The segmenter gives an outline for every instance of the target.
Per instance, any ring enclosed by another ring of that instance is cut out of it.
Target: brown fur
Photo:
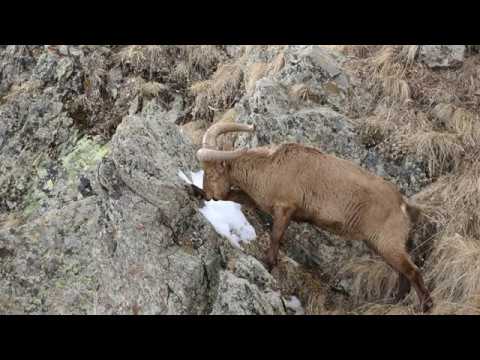
[[[236,159],[219,162],[203,162],[205,172],[204,189],[207,197],[219,200],[246,200],[254,204],[263,211],[272,215],[274,221],[271,239],[271,244],[266,260],[269,269],[276,265],[279,246],[290,221],[307,222],[323,229],[351,240],[363,240],[380,255],[399,273],[399,296],[409,289],[407,282],[414,286],[424,311],[428,311],[433,305],[428,291],[417,268],[410,259],[406,246],[411,228],[419,214],[419,209],[413,205],[409,204],[396,188],[382,178],[370,173],[353,163],[322,152],[317,149],[297,144],[290,143],[275,146],[258,148],[247,150]],[[231,192],[231,186],[239,188],[244,195],[239,197],[239,191]]]

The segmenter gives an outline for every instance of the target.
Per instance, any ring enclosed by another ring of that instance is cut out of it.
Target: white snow
[[[295,315],[304,315],[304,310],[300,301],[296,296],[291,296],[290,299],[285,301],[285,306],[295,312]]]
[[[255,239],[256,237],[255,229],[250,224],[241,211],[241,205],[231,201],[217,201],[211,200],[205,202],[205,206],[199,210],[202,214],[213,226],[217,233],[227,238],[235,247],[240,248],[240,243],[247,243]],[[190,172],[191,180],[180,170],[178,174],[183,180],[198,187],[203,189],[203,171],[199,171],[195,173]]]

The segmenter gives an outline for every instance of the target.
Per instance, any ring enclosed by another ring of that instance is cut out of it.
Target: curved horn
[[[232,151],[227,151],[215,150],[202,148],[197,151],[196,155],[198,160],[202,162],[217,161],[232,160],[237,158],[242,155],[245,151],[245,149],[241,149]]]
[[[247,132],[251,132],[255,131],[255,125],[251,125],[235,123],[229,123],[221,122],[217,123],[209,128],[204,135],[202,142],[202,148],[216,149],[216,138],[220,135],[227,132],[238,132],[242,131]]]

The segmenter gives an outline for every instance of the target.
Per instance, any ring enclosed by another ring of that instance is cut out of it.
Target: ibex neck
[[[241,156],[228,162],[229,166],[229,177],[232,184],[246,190],[250,186],[255,183],[258,176],[258,170],[262,165],[266,159],[269,153],[268,149],[255,148],[257,149],[246,150],[244,154]]]

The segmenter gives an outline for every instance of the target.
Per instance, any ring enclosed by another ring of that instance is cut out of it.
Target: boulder
[[[425,63],[428,67],[433,68],[452,68],[461,66],[463,64],[465,55],[466,47],[465,45],[421,45],[419,52],[419,60]]]

